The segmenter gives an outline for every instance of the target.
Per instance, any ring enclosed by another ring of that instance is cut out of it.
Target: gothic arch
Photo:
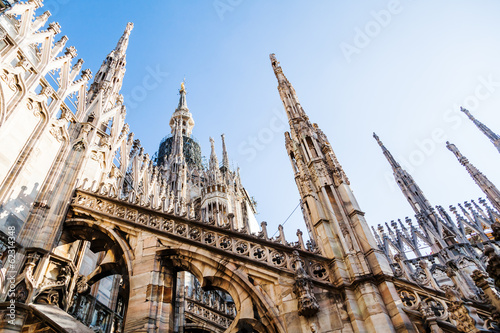
[[[182,248],[162,250],[158,251],[158,254],[164,261],[180,270],[186,270],[192,273],[198,280],[203,288],[212,288],[222,290],[229,293],[236,305],[237,315],[232,324],[226,332],[239,332],[240,329],[246,330],[252,329],[260,333],[271,333],[286,332],[283,324],[280,319],[276,310],[276,306],[265,292],[257,286],[253,285],[250,279],[240,267],[223,258],[218,258],[207,251],[190,247],[186,248]]]
[[[76,273],[73,281],[75,288],[72,295],[73,305],[65,311],[86,325],[90,324],[94,319],[95,314],[101,314],[107,318],[105,322],[111,322],[122,327],[124,321],[125,321],[131,293],[130,286],[130,280],[132,273],[133,252],[118,228],[99,223],[90,218],[71,218],[66,220],[63,226],[63,232],[71,239],[88,241],[91,245],[87,248],[95,254],[99,253],[100,257],[91,268],[91,273],[85,272],[81,275]],[[110,276],[112,283],[109,295],[104,297],[109,297],[108,302],[100,305],[95,304],[89,307],[89,294],[97,301],[98,295],[93,287],[98,282],[98,289],[101,290],[101,282]],[[88,254],[84,251],[79,254],[78,260],[82,260]],[[80,310],[84,314],[80,318]]]
[[[114,244],[116,244],[120,250],[119,254],[123,256],[122,262],[126,265],[122,269],[122,273],[124,274],[124,278],[128,279],[132,273],[132,267],[133,253],[125,240],[119,235],[117,231],[101,224],[96,224],[93,220],[91,221],[81,218],[72,218],[65,221],[63,231],[73,232],[73,236],[81,240],[94,241],[102,242],[105,238]],[[97,245],[101,247],[101,244]],[[112,267],[109,264],[108,267]]]

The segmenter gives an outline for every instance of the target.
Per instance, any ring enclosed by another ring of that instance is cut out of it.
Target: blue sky
[[[484,196],[451,152],[447,150],[443,141],[450,140],[491,180],[500,186],[499,164],[500,156],[491,143],[459,111],[460,105],[468,106],[475,116],[500,134],[500,45],[499,1],[313,1],[261,1],[239,0],[191,1],[95,1],[45,0],[45,8],[54,14],[48,21],[57,21],[85,63],[84,67],[96,72],[108,52],[113,49],[128,21],[134,23],[127,55],[127,72],[122,90],[127,106],[127,121],[150,155],[154,154],[161,139],[170,132],[168,122],[177,104],[180,82],[186,78],[187,102],[196,124],[192,135],[200,142],[205,157],[210,155],[209,135],[214,137],[221,157],[220,134],[225,133],[230,160],[240,167],[244,185],[258,203],[258,221],[267,221],[269,233],[273,233],[297,205],[299,198],[288,157],[284,148],[284,112],[268,56],[275,53],[309,117],[324,131],[351,182],[351,186],[369,224],[374,225],[414,214],[393,180],[390,168],[372,136],[374,131],[414,177],[432,204],[445,206]],[[299,209],[285,225],[288,240],[294,240],[297,227],[305,230]],[[154,88],[145,89],[144,80],[151,77],[156,78]]]

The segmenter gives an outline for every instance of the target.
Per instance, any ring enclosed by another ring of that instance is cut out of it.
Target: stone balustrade
[[[127,199],[123,200],[80,190],[78,190],[72,201],[72,207],[96,212],[110,218],[115,218],[159,232],[207,246],[213,249],[232,253],[233,255],[289,272],[294,274],[293,257],[292,252],[297,249],[281,242],[276,242],[260,238],[256,235],[226,229],[198,221],[189,220],[184,218],[166,214],[150,208],[127,204]],[[328,259],[306,250],[299,250],[300,257],[304,260],[306,270],[310,277],[316,281],[331,282],[328,271]]]

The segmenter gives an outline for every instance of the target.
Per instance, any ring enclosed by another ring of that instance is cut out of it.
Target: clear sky
[[[484,196],[451,152],[446,149],[444,141],[450,140],[492,181],[500,187],[500,155],[484,135],[459,112],[460,105],[467,106],[475,116],[500,134],[500,26],[498,1],[409,1],[299,1],[219,0],[211,1],[45,0],[45,8],[54,14],[49,20],[59,22],[65,35],[85,61],[84,67],[96,72],[108,52],[113,49],[128,21],[134,23],[127,55],[127,72],[122,90],[127,108],[127,121],[150,155],[154,154],[161,139],[170,132],[168,122],[177,104],[180,82],[186,78],[187,102],[196,124],[192,135],[200,142],[205,157],[210,155],[209,136],[215,137],[221,159],[220,134],[225,133],[230,159],[234,165],[240,167],[244,186],[258,202],[258,221],[267,221],[269,233],[273,233],[297,205],[299,198],[288,157],[284,148],[284,132],[288,125],[282,121],[284,113],[268,55],[274,52],[312,122],[316,122],[325,133],[351,182],[351,186],[369,224],[374,225],[414,214],[393,180],[391,170],[371,134],[375,131],[398,160],[407,168],[433,205],[447,206]],[[288,240],[294,241],[296,228],[305,229],[299,208],[285,225]]]

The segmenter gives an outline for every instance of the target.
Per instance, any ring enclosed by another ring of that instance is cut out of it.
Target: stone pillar
[[[386,305],[377,286],[370,282],[359,283],[359,284],[354,290],[354,294],[358,304],[361,316],[364,322],[364,325],[369,332],[396,332],[395,328],[387,312]],[[401,327],[401,329],[404,333],[405,328]]]
[[[175,312],[178,314],[178,318],[175,318],[175,332],[184,333],[185,315],[186,295],[187,297],[186,286],[186,272],[179,272],[177,278],[177,290],[174,290],[176,296],[176,302],[175,306],[179,309]]]
[[[165,261],[156,253],[157,249],[157,240],[154,236],[140,240],[136,253],[136,257],[133,263],[133,274],[130,278],[130,293],[126,318],[124,328],[124,333],[155,332],[173,332],[174,326],[174,296],[176,280],[176,274],[172,265],[167,265]]]

